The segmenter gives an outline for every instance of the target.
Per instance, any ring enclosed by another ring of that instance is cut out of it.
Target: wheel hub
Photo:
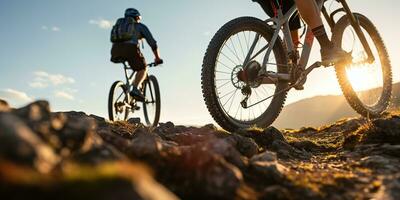
[[[254,88],[258,87],[261,83],[262,78],[261,80],[259,77],[259,72],[261,69],[261,65],[259,62],[255,61],[251,61],[241,70],[238,72],[237,76],[238,80],[239,80],[246,83],[252,87]]]

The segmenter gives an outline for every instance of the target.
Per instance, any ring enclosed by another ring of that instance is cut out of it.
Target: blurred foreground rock
[[[137,120],[111,123],[103,118],[78,112],[51,113],[48,102],[38,101],[19,109],[11,109],[6,102],[0,100],[0,195],[2,199],[373,199],[399,199],[400,147],[400,117],[394,114],[370,121],[362,119],[346,119],[325,127],[315,128],[303,128],[299,130],[278,130],[272,127],[263,130],[255,128],[229,133],[219,129],[213,125],[198,127],[177,126],[170,122],[164,123],[153,129],[146,128]]]

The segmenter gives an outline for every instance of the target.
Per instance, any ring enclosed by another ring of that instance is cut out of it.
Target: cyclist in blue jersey
[[[132,8],[128,8],[125,12],[125,17],[131,17],[135,19],[135,30],[136,34],[128,41],[120,43],[114,43],[111,50],[111,61],[116,62],[121,58],[125,59],[133,70],[137,71],[133,85],[135,86],[130,93],[132,97],[139,101],[143,101],[146,99],[140,90],[142,83],[145,79],[147,75],[147,65],[144,57],[140,50],[139,40],[145,39],[151,48],[155,57],[155,63],[160,64],[164,62],[160,57],[157,41],[155,40],[147,26],[140,22],[142,18],[140,12],[136,9]]]

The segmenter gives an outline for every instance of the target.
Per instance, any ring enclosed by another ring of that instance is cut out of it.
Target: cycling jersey
[[[147,27],[147,26],[141,23],[135,23],[136,36],[133,37],[132,40],[125,42],[126,43],[131,43],[139,46],[139,40],[144,39],[146,39],[147,42],[152,49],[152,50],[156,50],[157,48],[157,43],[155,39],[153,37],[150,31]]]

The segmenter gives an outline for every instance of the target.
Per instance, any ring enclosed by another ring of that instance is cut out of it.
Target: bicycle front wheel
[[[144,81],[143,86],[143,92],[146,98],[145,102],[143,102],[144,119],[145,119],[147,125],[153,127],[157,126],[160,118],[161,104],[159,84],[155,76],[151,75]]]
[[[111,87],[109,94],[108,102],[108,106],[109,120],[112,121],[126,121],[128,117],[129,113],[128,102],[127,104],[128,99],[128,95],[125,89],[125,84],[121,81],[116,81]]]
[[[391,100],[392,84],[392,69],[389,56],[383,41],[377,29],[369,19],[361,14],[355,13],[356,20],[357,19],[375,58],[374,63],[363,62],[368,57],[360,41],[347,16],[343,16],[337,23],[335,27],[332,40],[344,50],[352,53],[353,63],[345,66],[336,64],[335,68],[338,80],[344,95],[351,106],[355,110],[364,117],[376,117],[386,110]]]

